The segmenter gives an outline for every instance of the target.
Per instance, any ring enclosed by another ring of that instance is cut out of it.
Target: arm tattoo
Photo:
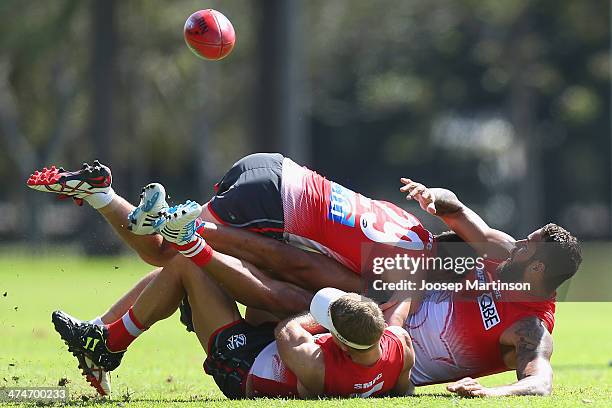
[[[552,343],[548,337],[546,330],[538,318],[526,319],[519,321],[514,333],[516,336],[516,357],[517,375],[520,380],[530,375],[529,363],[539,357],[544,357],[549,358],[552,353]]]
[[[518,323],[518,328],[514,331],[518,338],[517,345],[517,351],[529,352],[533,352],[537,350],[542,334],[543,327],[538,323],[532,320],[523,320]]]

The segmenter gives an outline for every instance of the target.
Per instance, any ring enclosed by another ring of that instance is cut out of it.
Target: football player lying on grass
[[[406,321],[405,327],[418,342],[416,349],[416,365],[410,378],[417,385],[455,381],[467,375],[477,377],[516,368],[519,380],[533,370],[534,362],[521,359],[535,356],[538,363],[543,347],[550,336],[547,330],[552,330],[554,305],[551,301],[514,303],[493,301],[493,293],[486,292],[474,294],[465,301],[451,293],[428,293],[417,313]],[[276,262],[269,268],[263,268],[267,274],[276,273],[275,277],[290,281],[300,286],[315,290],[325,286],[333,286],[356,292],[360,286],[359,280],[348,269],[326,257],[318,254],[299,251],[282,243],[239,231],[218,226],[202,233],[210,244],[216,249],[258,265],[262,262]],[[139,232],[151,227],[158,217],[158,209],[166,208],[163,187],[157,184],[150,185],[144,191],[140,206],[136,210],[124,200],[114,195],[110,187],[110,172],[103,166],[97,165],[74,173],[61,172],[57,179],[31,183],[34,188],[82,196],[105,216],[121,236],[146,260],[158,261],[160,248],[173,253],[177,251],[160,242],[160,236],[135,236],[126,231],[123,215],[138,213],[135,221],[129,224]],[[520,280],[522,272],[527,272],[527,266],[539,267],[546,266],[547,276],[556,271],[568,277],[576,271],[580,258],[575,238],[559,227],[550,225],[538,231],[559,257],[556,263],[541,260],[550,248],[540,250],[532,265],[519,256],[506,261],[502,278]],[[240,184],[230,190],[241,192],[243,206],[255,204],[266,207],[265,200],[274,198],[262,193],[261,179],[266,180],[274,174],[270,166],[263,166],[263,173],[250,184]],[[96,322],[100,324],[112,322],[123,314],[157,272],[153,272]],[[492,254],[504,260],[513,250],[517,255],[524,254],[525,241],[516,242],[511,237],[499,232],[506,240],[500,240],[492,233]],[[514,388],[491,390],[484,390],[481,386],[456,389],[468,395],[494,395],[500,392],[547,394],[546,387],[525,388],[531,379]],[[461,223],[448,223],[469,240],[469,230],[486,224],[476,215],[450,200],[457,220],[469,213],[467,220],[468,232],[461,230]],[[237,178],[244,182],[245,162],[254,159],[250,156],[237,164],[221,182]],[[249,314],[254,308],[247,308],[247,318],[254,323],[266,320],[261,314]],[[476,235],[471,244],[481,248],[490,238]],[[455,235],[442,234],[437,240],[462,240]],[[252,192],[252,187],[261,198],[254,200],[244,196]],[[539,347],[538,353],[527,353],[531,343]],[[107,180],[106,187],[93,187],[97,180]],[[444,203],[441,195],[436,204],[441,210]],[[464,322],[484,321],[480,327]],[[357,213],[356,225],[360,225],[361,214]],[[103,370],[98,370],[99,378],[105,379]],[[415,185],[415,193],[424,188]],[[497,270],[493,262],[487,268]],[[183,316],[185,322],[189,324],[189,316]],[[545,330],[541,325],[542,320],[547,325]],[[537,275],[529,274],[530,278],[536,279]],[[264,163],[270,157],[264,156]],[[424,318],[430,312],[430,319]],[[254,172],[247,169],[246,174]]]
[[[410,372],[414,359],[410,338],[403,328],[396,326],[386,327],[381,309],[372,300],[331,288],[321,289],[311,300],[309,313],[285,320],[278,324],[251,325],[241,317],[235,302],[264,309],[273,304],[269,311],[279,316],[308,307],[312,294],[289,283],[274,281],[259,272],[255,266],[246,267],[238,260],[214,251],[198,233],[197,219],[202,209],[194,201],[168,209],[167,215],[159,219],[161,235],[185,256],[177,255],[153,277],[132,306],[121,318],[108,325],[81,322],[60,311],[54,312],[52,318],[55,327],[75,357],[80,360],[85,356],[108,372],[117,368],[129,345],[152,324],[173,314],[186,295],[191,303],[193,326],[207,357],[204,363],[205,372],[213,377],[220,390],[230,399],[254,397],[288,397],[311,398],[321,396],[360,397],[407,394],[410,387]]]
[[[214,187],[215,194],[202,208],[200,218],[204,221],[247,229],[304,248],[325,254],[356,274],[369,270],[370,264],[363,259],[360,248],[364,245],[401,248],[419,253],[431,247],[433,237],[421,224],[417,218],[389,202],[371,199],[350,190],[306,168],[279,154],[257,153],[245,157],[235,163]],[[86,202],[99,211],[126,243],[132,247],[147,263],[161,267],[176,254],[176,250],[163,241],[153,226],[160,213],[168,209],[164,187],[159,184],[151,184],[143,189],[140,205],[136,208],[115,193],[111,186],[112,176],[109,168],[96,161],[92,167],[86,163],[81,170],[70,172],[53,167],[34,172],[27,183],[30,188],[72,198],[79,203]],[[326,263],[324,268],[313,268],[296,263],[276,272],[284,279],[306,288],[315,281],[317,287],[322,280],[338,280],[338,268]],[[221,248],[208,237],[216,250],[249,260],[227,252],[233,249],[228,247]],[[353,291],[361,289],[358,285]]]
[[[205,233],[207,242],[218,251],[244,261],[245,265],[266,263],[272,266],[262,271],[270,277],[297,285],[312,292],[324,287],[333,287],[357,293],[363,288],[359,277],[362,267],[361,247],[365,242],[386,247],[391,243],[408,250],[420,251],[430,245],[432,236],[415,217],[389,203],[369,199],[338,185],[278,154],[253,154],[238,161],[215,187],[216,193],[199,214],[204,220],[246,228],[306,248],[307,252],[290,247],[280,240],[260,239],[252,234],[244,234],[229,227],[209,225]],[[35,190],[56,193],[61,198],[72,198],[79,204],[86,202],[102,214],[119,236],[147,262],[162,267],[177,254],[177,250],[161,238],[153,224],[159,219],[159,214],[168,210],[165,189],[159,184],[150,184],[143,189],[139,206],[135,207],[114,192],[110,169],[95,160],[93,165],[84,164],[82,169],[72,172],[52,166],[33,173],[26,184]],[[142,279],[140,283],[104,315],[91,321],[99,324],[110,323],[123,314],[158,270]],[[86,378],[101,392],[109,386],[106,374],[85,357],[81,363]],[[245,318],[254,325],[275,317],[249,306]],[[406,312],[406,303],[384,312],[392,322],[400,325]],[[181,320],[189,325],[189,305],[186,299],[181,305]],[[375,228],[392,225],[392,231],[401,231],[390,236]]]
[[[417,218],[389,202],[370,199],[297,164],[281,154],[258,153],[244,157],[234,164],[214,187],[214,195],[202,208],[200,218],[204,221],[246,229],[280,240],[265,256],[275,257],[282,249],[282,243],[288,243],[321,254],[318,258],[299,256],[292,258],[284,256],[269,273],[275,278],[293,283],[301,287],[315,290],[326,286],[339,288],[351,292],[359,292],[363,286],[351,273],[358,275],[370,270],[371,264],[362,254],[363,247],[379,252],[401,250],[417,255],[431,249],[433,237],[421,224]],[[81,170],[71,172],[51,167],[33,173],[26,184],[35,190],[55,193],[64,198],[71,197],[78,203],[86,202],[101,213],[122,239],[148,263],[163,267],[177,252],[158,235],[153,225],[161,212],[168,209],[164,187],[159,184],[149,184],[142,192],[140,205],[135,207],[115,193],[111,186],[112,176],[109,168],[96,161],[92,167],[85,163]],[[216,239],[216,235],[211,231],[206,237],[210,245],[218,251],[252,263],[262,256],[256,251],[241,251]],[[247,317],[250,321],[256,317],[263,319],[262,314],[251,310]]]
[[[475,290],[456,293],[452,291],[429,291],[417,311],[410,316],[405,326],[414,341],[416,358],[411,379],[417,385],[456,381],[446,387],[449,391],[466,396],[550,395],[552,390],[553,374],[550,360],[553,350],[553,332],[556,288],[576,273],[582,259],[578,242],[569,232],[554,224],[549,224],[533,232],[525,239],[517,241],[507,234],[489,227],[481,217],[459,201],[454,193],[446,189],[430,188],[409,179],[400,179],[404,185],[400,191],[408,193],[407,198],[417,200],[422,209],[444,221],[456,235],[445,235],[445,240],[464,241],[474,249],[475,255],[485,257],[484,268],[473,271],[468,278],[483,283],[499,282],[512,283],[521,282],[531,284],[528,291],[513,292],[500,290]],[[518,381],[512,384],[496,387],[485,387],[473,378],[515,369]]]

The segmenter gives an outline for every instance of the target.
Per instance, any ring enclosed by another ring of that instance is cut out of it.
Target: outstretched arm
[[[405,198],[416,200],[425,211],[442,219],[448,227],[456,233],[482,255],[486,254],[491,258],[507,258],[514,245],[515,239],[506,233],[492,228],[476,213],[460,201],[452,191],[440,188],[428,188],[422,184],[403,177],[400,181],[405,185],[399,190],[408,194]]]
[[[298,391],[301,397],[307,397],[311,398],[323,394],[324,390],[325,369],[323,356],[321,348],[315,343],[313,334],[321,333],[326,330],[317,323],[309,312],[295,317],[287,319],[279,323],[275,330],[275,336],[280,357],[284,363],[296,376],[298,380]]]
[[[519,321],[505,331],[500,340],[503,345],[514,346],[516,355],[516,371],[518,381],[512,384],[491,388],[483,387],[477,380],[470,378],[465,378],[446,387],[450,391],[465,396],[499,396],[522,395],[538,395],[543,396],[550,395],[552,390],[553,374],[550,360],[553,350],[553,338],[537,317],[530,317]]]

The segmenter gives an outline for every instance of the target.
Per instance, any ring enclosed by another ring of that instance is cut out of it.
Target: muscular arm
[[[395,386],[390,392],[391,396],[403,396],[412,394],[414,388],[410,380],[410,373],[414,363],[414,351],[411,339],[406,330],[398,326],[389,326],[388,329],[398,336],[404,348],[404,364],[398,380]]]
[[[514,347],[515,352],[516,370],[518,381],[512,384],[489,388],[481,386],[476,379],[466,378],[448,386],[447,390],[466,396],[499,396],[522,395],[538,395],[543,396],[550,395],[552,390],[553,374],[550,360],[553,350],[553,342],[552,337],[537,317],[530,317],[519,321],[505,331],[500,340],[500,344]]]
[[[482,255],[486,254],[491,258],[506,258],[513,247],[514,238],[503,232],[492,228],[476,213],[460,201],[452,191],[441,188],[428,188],[409,179],[402,178],[401,182],[405,184],[400,190],[404,192],[408,192],[407,199],[414,199],[418,201],[422,208],[431,214],[438,217],[452,230]]]
[[[316,322],[310,312],[293,318],[286,319],[278,324],[275,330],[275,336],[280,357],[284,363],[296,376],[298,380],[298,391],[301,397],[310,398],[322,395],[324,391],[325,371],[322,349],[314,341],[313,334],[321,333],[325,330]]]
[[[315,291],[325,287],[334,287],[351,292],[361,292],[361,284],[359,276],[331,258],[321,254],[304,251],[282,242],[248,231],[226,226],[206,223],[201,234],[215,250],[246,261],[256,266],[272,277],[289,282],[309,290]]]
[[[516,370],[518,382],[507,386],[497,387],[498,391],[505,395],[548,395],[552,392],[553,373],[550,361],[553,350],[553,341],[552,337],[541,321],[535,317],[519,320],[502,335],[501,343],[514,346],[516,354]]]

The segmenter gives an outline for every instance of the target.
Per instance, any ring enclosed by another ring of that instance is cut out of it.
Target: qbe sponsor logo
[[[500,323],[500,318],[496,308],[492,293],[484,293],[477,298],[478,303],[480,310],[481,316],[484,326],[485,330],[488,330]]]

